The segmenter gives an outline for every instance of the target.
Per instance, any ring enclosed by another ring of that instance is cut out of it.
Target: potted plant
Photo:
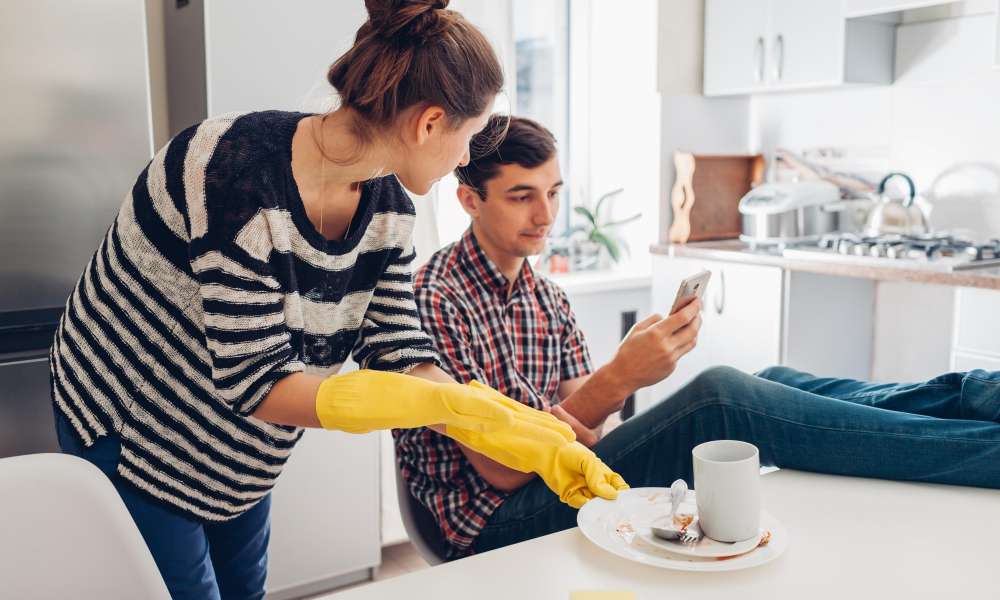
[[[624,219],[616,220],[606,220],[602,210],[605,204],[623,192],[625,188],[620,188],[601,195],[593,210],[584,205],[578,205],[573,208],[574,212],[584,218],[584,223],[571,228],[567,234],[574,240],[574,270],[585,270],[611,266],[603,257],[609,258],[611,262],[617,263],[622,255],[622,250],[628,251],[627,242],[618,235],[615,230],[618,226],[634,221],[640,217],[640,212]]]

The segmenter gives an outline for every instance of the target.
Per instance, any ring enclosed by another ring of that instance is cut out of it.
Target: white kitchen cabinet
[[[780,363],[781,353],[783,291],[783,274],[781,268],[659,256],[654,256],[652,298],[654,310],[664,312],[669,310],[681,280],[703,269],[711,271],[713,275],[705,292],[702,328],[697,346],[681,360],[673,374],[651,388],[649,396],[655,401],[665,398],[676,391],[705,369],[717,365],[726,365],[750,372]],[[636,409],[648,408],[649,403],[645,403]]]
[[[824,376],[870,380],[872,361],[875,285],[874,281],[785,271],[780,267],[655,255],[653,259],[653,310],[668,311],[681,280],[703,269],[713,272],[704,301],[703,323],[697,346],[681,360],[673,374],[650,388],[637,404],[637,410],[642,410],[674,393],[706,368],[718,365],[730,366],[751,373],[772,365],[783,365]]]
[[[952,347],[952,369],[958,371],[981,369],[1000,371],[1000,313],[997,309],[1000,305],[1000,290],[994,290],[971,288],[961,288],[956,291],[954,326],[954,335]]]
[[[997,5],[996,23],[995,44],[994,66],[1000,69],[1000,0],[998,0]]]
[[[798,0],[706,0],[705,21],[704,93],[709,96],[742,94],[835,86],[847,84],[886,84],[892,82],[895,39],[895,23],[892,19],[874,18],[846,19],[842,0],[817,0],[809,2]]]
[[[1000,357],[1000,295],[1000,290],[993,290],[973,288],[959,288],[956,292],[953,350]]]
[[[954,3],[959,0],[844,0],[844,15],[849,18],[872,16],[939,5]]]
[[[769,41],[770,47],[767,80],[773,86],[823,84],[836,85],[842,82],[844,75],[843,65],[845,37],[844,32],[845,22],[842,17],[840,3],[836,1],[804,2],[800,0],[771,0]]]
[[[705,7],[704,67],[704,87],[706,95],[729,93],[744,93],[761,88],[764,84],[766,65],[765,47],[766,43],[768,0],[707,0]]]
[[[361,435],[311,429],[306,431],[287,463],[272,494],[271,531],[267,587],[269,600],[301,597],[370,578],[372,568],[380,562],[379,457],[379,435],[375,433]]]
[[[989,356],[963,352],[955,352],[952,356],[952,371],[963,372],[979,369],[1000,372],[1000,357]]]

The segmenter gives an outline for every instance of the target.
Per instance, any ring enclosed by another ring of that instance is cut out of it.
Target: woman
[[[486,124],[490,103],[503,84],[500,65],[483,35],[440,0],[367,0],[369,19],[358,32],[354,46],[331,67],[327,78],[340,94],[341,107],[325,116],[272,111],[214,118],[183,131],[158,153],[142,173],[69,298],[50,357],[57,431],[62,449],[94,462],[111,478],[140,529],[174,598],[260,598],[264,591],[270,491],[304,426],[360,432],[383,428],[429,425],[511,467],[538,472],[563,499],[577,506],[596,494],[611,498],[625,483],[578,443],[565,423],[506,398],[488,387],[458,385],[436,366],[436,355],[416,316],[410,269],[413,208],[401,185],[424,195],[439,178],[469,160],[469,138]],[[333,376],[351,352],[363,370],[343,376]]]

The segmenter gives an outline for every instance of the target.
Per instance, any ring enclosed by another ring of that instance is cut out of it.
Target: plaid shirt
[[[416,276],[415,295],[424,330],[430,334],[440,354],[443,369],[460,382],[480,380],[512,398],[539,410],[559,401],[557,394],[560,382],[590,374],[592,367],[584,338],[577,326],[566,295],[555,283],[535,274],[526,262],[508,297],[508,282],[478,244],[470,228],[459,241],[438,251]],[[469,547],[506,495],[488,484],[467,460],[456,442],[427,428],[394,430],[397,457],[411,493],[435,515],[443,535],[452,546],[452,558],[470,553]]]

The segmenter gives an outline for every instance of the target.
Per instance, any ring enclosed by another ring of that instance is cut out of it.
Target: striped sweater
[[[336,373],[350,354],[364,368],[399,371],[436,359],[431,342],[421,330],[414,303],[411,272],[414,207],[394,175],[367,181],[347,237],[327,242],[309,222],[291,172],[291,139],[303,114],[271,111],[213,118],[182,132],[154,156],[135,184],[67,302],[50,354],[53,401],[87,446],[103,435],[118,434],[122,449],[117,473],[137,488],[201,520],[226,520],[249,509],[272,488],[302,429],[267,423],[251,415],[278,379],[295,372]]]

